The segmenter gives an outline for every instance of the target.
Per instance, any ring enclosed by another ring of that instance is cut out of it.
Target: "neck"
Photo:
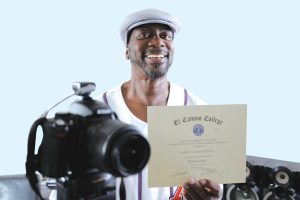
[[[170,84],[167,80],[165,76],[161,78],[156,80],[146,79],[141,79],[133,78],[127,82],[122,85],[122,91],[123,97],[130,111],[137,117],[142,120],[146,122],[147,120],[147,106],[160,106],[167,105],[169,93]]]
[[[126,83],[127,87],[127,97],[136,99],[138,101],[143,104],[147,106],[153,106],[151,105],[159,106],[166,105],[167,103],[168,98],[169,94],[169,85],[170,85],[166,78],[167,77],[164,77],[156,80],[148,79],[132,79]]]

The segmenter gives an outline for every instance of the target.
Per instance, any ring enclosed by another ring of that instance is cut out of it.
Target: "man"
[[[121,121],[135,125],[147,138],[147,106],[178,105],[200,105],[205,103],[200,99],[181,87],[167,80],[167,73],[172,63],[174,50],[173,43],[174,35],[179,31],[179,23],[176,18],[162,11],[154,9],[147,9],[129,15],[121,26],[121,37],[126,47],[126,58],[131,62],[131,79],[123,83],[119,86],[101,95],[101,100],[110,106],[116,113]],[[177,199],[183,197],[188,200],[196,200],[203,199],[207,200],[218,199],[221,190],[219,185],[213,181],[200,179],[199,180],[193,179],[188,180],[182,187],[177,187],[177,193],[175,194],[175,188],[147,188],[148,171],[147,166],[140,174],[128,177],[124,179],[126,191],[126,199],[129,200],[160,200]],[[120,179],[117,179],[117,194],[119,194]]]

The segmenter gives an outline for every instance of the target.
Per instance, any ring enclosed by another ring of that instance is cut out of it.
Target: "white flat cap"
[[[121,38],[125,45],[127,45],[127,43],[128,33],[134,28],[141,25],[153,23],[163,24],[169,26],[174,33],[178,32],[180,28],[180,24],[179,20],[175,17],[163,11],[155,9],[146,9],[134,13],[128,16],[123,23],[120,28],[120,34]]]

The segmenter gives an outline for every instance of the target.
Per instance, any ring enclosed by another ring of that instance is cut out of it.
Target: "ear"
[[[128,46],[126,49],[125,55],[127,60],[129,60],[129,59]]]

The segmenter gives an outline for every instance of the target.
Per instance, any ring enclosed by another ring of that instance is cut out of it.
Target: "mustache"
[[[144,55],[155,54],[159,54],[168,55],[169,53],[169,51],[165,49],[161,48],[150,48],[152,49],[147,49],[144,51]]]

